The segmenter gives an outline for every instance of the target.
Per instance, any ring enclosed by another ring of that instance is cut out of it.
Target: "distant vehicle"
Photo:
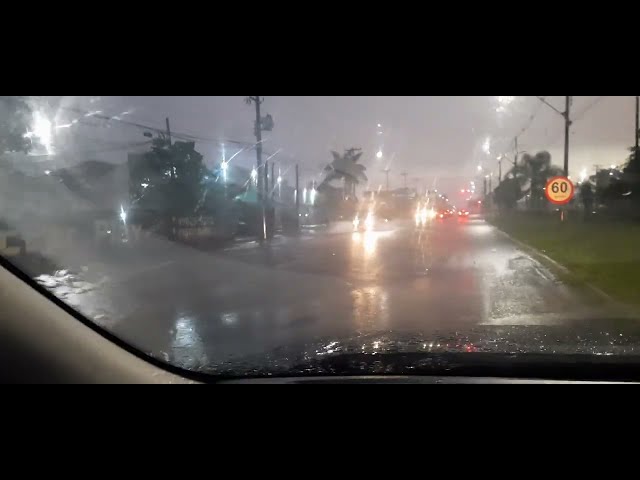
[[[375,212],[373,208],[365,208],[358,211],[353,221],[354,232],[361,232],[374,231],[376,224],[376,217]]]
[[[461,217],[466,217],[470,215],[470,213],[469,211],[464,209],[460,209],[459,211],[458,209],[458,216]]]
[[[439,211],[438,210],[437,218],[441,219],[445,219],[450,218],[453,214],[452,210],[444,209]]]
[[[26,254],[26,243],[22,237],[17,232],[13,230],[4,222],[0,219],[0,255],[7,257],[12,257]]]

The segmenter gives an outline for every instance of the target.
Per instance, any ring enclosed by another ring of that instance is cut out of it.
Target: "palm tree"
[[[544,189],[548,180],[553,177],[563,175],[563,170],[557,166],[551,164],[551,155],[546,151],[541,151],[534,155],[524,154],[519,163],[515,165],[507,175],[507,178],[513,178],[517,180],[524,196],[527,192],[530,196],[529,206],[535,209],[541,208],[545,203],[545,198]]]
[[[356,191],[356,187],[359,183],[369,181],[365,173],[366,167],[358,163],[362,155],[362,150],[358,148],[351,148],[345,150],[344,156],[335,151],[332,151],[333,161],[324,169],[325,173],[325,177],[318,188],[320,189],[334,180],[344,180],[344,195],[355,197]]]

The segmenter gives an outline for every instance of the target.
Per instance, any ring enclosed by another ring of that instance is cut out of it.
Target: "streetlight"
[[[378,159],[382,159],[383,158],[383,154],[382,150],[379,150],[376,155],[377,160]]]
[[[499,105],[496,109],[497,114],[498,113],[502,113],[506,112],[507,107],[515,100],[515,96],[498,96],[497,98]]]
[[[224,161],[223,161],[221,165],[221,167],[223,175],[223,179],[225,183],[227,182],[227,178],[228,162]]]
[[[483,143],[482,148],[483,152],[488,155],[491,153],[491,138],[489,137],[487,137]]]
[[[231,159],[227,162],[225,144],[223,143],[219,146],[221,146],[222,155],[221,168],[223,176],[223,180],[226,184],[227,180],[227,176],[228,164]]]
[[[33,115],[31,130],[24,134],[24,138],[32,139],[36,138],[45,149],[48,155],[54,154],[53,143],[53,125],[49,119],[40,111],[36,111]]]
[[[502,105],[507,106],[512,103],[515,99],[515,96],[498,96],[498,102]]]

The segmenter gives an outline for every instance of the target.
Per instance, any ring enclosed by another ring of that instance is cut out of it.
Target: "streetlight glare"
[[[580,173],[580,181],[581,183],[586,181],[588,177],[587,169],[585,168],[583,168]]]
[[[52,124],[44,114],[38,111],[33,114],[33,121],[32,130],[27,132],[23,137],[31,139],[35,137],[45,148],[48,154],[53,154],[53,137]]]
[[[380,159],[383,157],[383,152],[380,150],[379,150],[376,155],[377,158]]]
[[[491,139],[488,137],[487,137],[484,142],[482,146],[482,149],[485,154],[490,154],[491,146]]]
[[[223,161],[221,164],[221,167],[223,175],[223,179],[226,184],[227,181],[227,175],[228,167],[228,163],[227,161]]]

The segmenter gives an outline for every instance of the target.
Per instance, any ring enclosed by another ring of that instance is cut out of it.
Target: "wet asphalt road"
[[[279,346],[386,331],[424,334],[468,329],[478,325],[557,325],[594,311],[582,295],[560,282],[553,274],[478,216],[462,220],[456,218],[433,222],[420,229],[410,222],[388,222],[372,233],[353,233],[351,224],[335,225],[328,231],[307,232],[301,238],[279,238],[269,245],[243,243],[219,252],[207,253],[175,246],[149,264],[109,274],[97,288],[66,298],[82,311],[143,350],[191,369],[206,363],[270,351]]]

